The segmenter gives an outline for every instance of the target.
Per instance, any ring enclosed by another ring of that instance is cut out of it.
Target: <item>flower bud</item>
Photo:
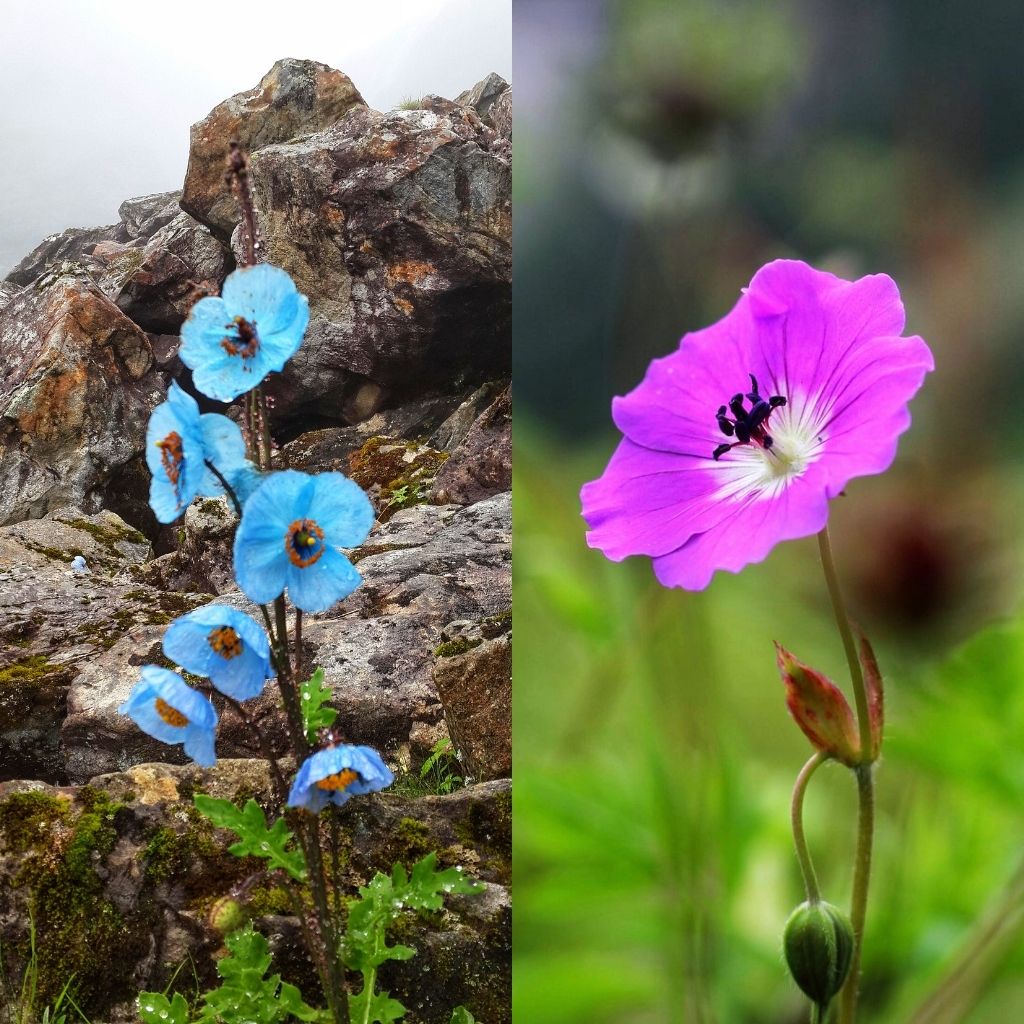
[[[861,762],[860,740],[855,717],[842,691],[824,675],[798,659],[776,642],[778,666],[786,689],[786,702],[791,715],[816,749],[832,756],[852,768]]]
[[[249,917],[240,902],[232,897],[228,896],[217,900],[210,909],[208,919],[211,928],[220,934],[225,935],[244,926]]]
[[[843,986],[850,968],[854,945],[853,930],[846,915],[835,906],[822,901],[802,903],[791,915],[786,925],[784,935],[784,949],[786,961],[793,978],[804,993],[819,1006],[825,1007]]]

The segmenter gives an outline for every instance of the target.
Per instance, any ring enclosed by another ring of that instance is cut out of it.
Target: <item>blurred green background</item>
[[[810,748],[787,714],[771,648],[775,639],[849,688],[812,539],[786,544],[738,576],[721,574],[699,595],[659,588],[644,558],[615,565],[585,546],[578,487],[601,472],[616,443],[609,401],[637,384],[651,358],[670,352],[681,334],[720,318],[764,261],[791,255],[849,277],[885,270],[901,284],[910,329],[931,343],[938,367],[912,406],[914,424],[887,474],[855,481],[833,506],[831,530],[848,603],[873,640],[887,681],[887,726],[860,1020],[938,1024],[1024,1021],[1024,620],[1020,619],[1024,494],[1024,13],[1012,3],[839,2],[516,2],[515,575],[516,612],[515,1015],[526,1024],[804,1022],[808,1010],[781,963],[781,926],[803,896],[788,826],[790,788]],[[831,766],[814,777],[804,815],[825,897],[848,906],[855,817],[853,777]]]

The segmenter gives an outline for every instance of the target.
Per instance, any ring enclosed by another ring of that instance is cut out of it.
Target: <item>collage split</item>
[[[904,0],[380,0],[376,3],[39,0],[4,5],[0,25],[0,582],[0,1024],[1017,1024],[1024,1020],[1024,423],[1024,297],[1024,23],[1019,4]]]

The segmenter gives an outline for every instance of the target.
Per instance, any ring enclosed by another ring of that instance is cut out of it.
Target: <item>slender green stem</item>
[[[820,902],[820,893],[816,876],[806,839],[803,824],[803,802],[807,786],[816,769],[828,758],[823,752],[818,752],[805,763],[798,776],[793,791],[791,817],[794,842],[807,897],[808,902],[815,903]]]
[[[874,826],[874,785],[871,764],[862,764],[855,769],[858,785],[858,830],[851,910],[851,920],[854,936],[854,946],[848,979],[840,993],[839,1024],[854,1024],[856,1013],[860,968],[870,875]]]
[[[874,827],[874,789],[872,767],[867,759],[871,756],[872,744],[867,692],[852,630],[842,597],[827,528],[818,534],[820,556],[837,626],[840,633],[849,667],[856,702],[862,763],[854,769],[858,785],[858,819],[851,913],[851,922],[854,934],[854,946],[849,977],[840,993],[839,1024],[854,1024],[860,977],[860,967],[870,876]]]
[[[811,1004],[810,1024],[820,1024],[823,1020],[822,1008],[820,1004],[816,1003]]]
[[[842,640],[854,691],[860,737],[861,758],[870,756],[872,744],[867,692],[855,640],[841,592],[832,552],[827,525],[818,535],[820,556],[837,626]]]

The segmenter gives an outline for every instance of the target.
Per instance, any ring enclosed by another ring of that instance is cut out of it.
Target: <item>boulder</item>
[[[187,214],[180,213],[153,233],[141,248],[124,247],[112,257],[100,279],[102,289],[130,319],[145,330],[160,334],[177,333],[193,304],[204,295],[218,294],[228,270],[229,253],[225,246],[203,225]]]
[[[90,255],[96,244],[114,241],[122,242],[126,240],[119,224],[92,228],[70,228],[47,237],[9,272],[5,279],[8,283],[21,287],[32,284],[47,272],[60,268],[65,264],[77,264],[89,270],[102,269],[102,264],[94,262]]]
[[[430,490],[430,500],[443,504],[469,504],[510,489],[512,484],[512,443],[511,388],[506,388],[475,421],[460,444],[452,452],[450,458],[441,465],[433,479]]]
[[[492,115],[493,108],[501,96],[510,89],[508,82],[495,73],[490,73],[485,78],[469,89],[460,94],[455,98],[455,102],[463,106],[472,108],[481,119],[492,127],[496,127],[493,122]]]
[[[229,237],[238,223],[237,203],[223,179],[230,141],[238,141],[244,150],[251,154],[266,146],[323,129],[335,123],[351,110],[365,107],[365,103],[350,79],[341,72],[314,61],[286,59],[277,61],[256,87],[227,99],[212,110],[203,120],[192,126],[188,166],[180,202],[181,208],[225,238]]]
[[[455,622],[444,630],[442,643],[435,649],[436,659],[433,669],[433,681],[442,704],[449,734],[467,778],[475,781],[510,777],[512,772],[512,675],[511,608],[506,613],[478,622]]]
[[[131,489],[130,482],[117,479],[126,466],[143,453],[146,424],[152,408],[164,397],[164,387],[150,370],[154,362],[148,338],[87,277],[61,273],[53,278],[44,277],[32,288],[23,290],[0,311],[0,358],[6,371],[0,382],[0,524],[41,516],[60,505],[75,505],[88,513],[115,506],[117,498]]]
[[[287,144],[258,149],[251,160],[258,219],[267,260],[287,270],[310,300],[311,320],[302,349],[268,387],[277,400],[276,419],[286,421],[307,414],[346,420],[345,396],[368,380],[384,389],[390,404],[400,404],[432,388],[446,390],[508,373],[511,363],[511,168],[509,160],[489,149],[493,132],[475,119],[404,109],[386,115],[359,107],[332,128]]]
[[[118,209],[118,214],[121,219],[121,233],[130,239],[148,240],[154,233],[176,218],[181,212],[180,202],[181,190],[138,197],[123,201]]]

